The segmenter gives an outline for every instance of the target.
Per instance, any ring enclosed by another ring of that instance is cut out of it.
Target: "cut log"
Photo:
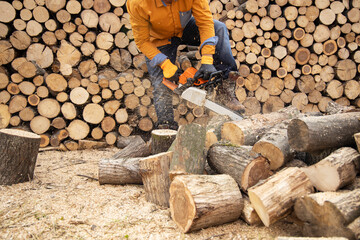
[[[0,185],[9,185],[27,181],[32,180],[33,178],[40,142],[40,136],[36,134],[20,130],[10,129],[2,129],[0,132],[0,143],[1,148],[3,148],[0,152]]]
[[[12,46],[10,42],[5,40],[1,40],[0,43],[0,65],[4,65],[9,63],[14,59],[15,55],[15,51],[12,47]]]
[[[294,118],[295,116],[299,116],[300,112],[296,108],[292,107],[288,107],[279,111],[261,115],[260,114],[251,116],[249,119],[245,119],[237,121],[226,122],[223,126],[221,132],[222,139],[227,140],[235,144],[240,145],[254,145],[259,139],[270,128],[284,120]]]
[[[242,183],[242,179],[244,171],[251,162],[256,160],[260,156],[251,150],[251,146],[230,146],[225,143],[219,142],[210,147],[208,154],[208,161],[209,165],[212,169],[218,173],[231,175],[240,187]],[[254,185],[261,180],[266,178],[270,176],[270,172],[269,163],[266,161],[262,161],[262,164],[257,164],[257,174],[249,174],[249,169],[246,177],[244,177],[244,182]]]
[[[355,113],[346,113],[323,116],[318,117],[314,116],[298,119],[294,119],[289,123],[288,130],[288,137],[290,146],[295,150],[309,152],[330,148],[346,146],[350,146],[354,144],[353,135],[354,134],[360,131],[360,123],[359,121],[360,113],[353,112]]]
[[[170,178],[173,179],[176,175],[189,174],[202,174],[204,171],[205,159],[204,152],[206,131],[205,127],[198,124],[188,124],[180,127],[178,131],[177,135],[172,147],[170,148],[173,153],[173,158],[171,162],[170,169]]]
[[[277,173],[266,180],[262,183],[256,185],[249,189],[248,190],[249,197],[252,205],[255,209],[265,226],[269,227],[271,224],[284,217],[290,212],[295,202],[296,198],[306,195],[314,191],[312,184],[304,172],[300,169],[296,167],[289,168],[286,168]]]
[[[155,204],[165,207],[169,207],[169,201],[170,195],[169,191],[170,185],[169,170],[173,152],[163,152],[158,154],[150,156],[146,158],[141,159],[139,163],[140,174],[144,185],[145,195],[146,200]]]
[[[139,157],[146,157],[150,155],[151,153],[150,146],[140,137],[141,138],[136,138],[128,145],[123,149],[116,153],[111,157],[114,159],[125,158],[134,157],[132,158]]]
[[[240,217],[243,206],[242,195],[235,181],[228,175],[186,175],[182,176],[177,176],[171,184],[170,187],[170,209],[172,218],[181,230],[185,233],[212,226],[226,223],[234,221]]]
[[[275,170],[281,167],[287,162],[291,161],[294,156],[294,152],[290,148],[288,141],[287,132],[287,128],[289,123],[288,119],[278,124],[273,127],[262,136],[259,141],[256,142],[253,147],[252,150],[260,154],[269,160],[270,164],[270,169]]]
[[[98,172],[99,180],[99,185],[106,184],[113,184],[117,185],[122,184],[141,184],[142,182],[141,176],[139,172],[139,162],[141,158],[121,158],[117,159],[101,159],[99,162],[99,174]]]
[[[72,121],[71,122],[66,129],[69,133],[69,137],[74,140],[80,140],[86,138],[90,131],[90,129],[89,125],[85,122],[79,119],[76,119]]]
[[[47,118],[54,118],[58,116],[60,112],[60,106],[59,102],[54,99],[50,98],[47,98],[43,100],[37,105],[37,109],[39,113],[39,114]]]
[[[169,149],[176,137],[177,131],[168,129],[157,129],[151,131],[151,152],[153,155],[159,153],[168,151]]]
[[[304,222],[303,229],[303,236],[326,237],[344,237],[353,240],[357,239],[358,229],[353,229],[353,224],[355,225],[358,220],[360,211],[360,188],[352,191],[338,192],[324,192],[311,194],[297,199],[294,208],[297,217]]]
[[[243,199],[244,205],[241,216],[241,219],[245,221],[247,224],[252,225],[260,225],[262,222],[252,205],[248,197],[244,195]]]
[[[344,147],[337,150],[319,162],[315,164],[303,169],[303,170],[307,175],[316,189],[320,191],[336,191],[345,186],[349,184],[355,180],[360,164],[360,155],[355,149],[348,147]]]
[[[356,64],[350,59],[345,59],[347,60],[342,60],[338,62],[337,63],[335,67],[336,67],[336,73],[340,80],[345,80],[343,81],[352,80],[355,76],[357,71],[356,66]]]

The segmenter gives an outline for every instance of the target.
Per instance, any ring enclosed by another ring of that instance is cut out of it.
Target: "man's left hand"
[[[212,56],[206,55],[207,56],[202,56],[201,65],[199,69],[195,74],[194,77],[195,79],[202,78],[205,80],[208,80],[210,77],[211,73],[215,72],[217,71],[213,64],[213,60]]]

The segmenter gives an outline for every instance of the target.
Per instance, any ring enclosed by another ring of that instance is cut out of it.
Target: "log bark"
[[[0,152],[0,185],[9,185],[27,181],[33,179],[34,171],[38,152],[40,143],[40,136],[36,134],[20,130],[10,129],[2,129],[0,132],[0,145],[2,149]]]
[[[205,159],[204,152],[205,144],[206,128],[198,124],[188,124],[180,127],[177,134],[176,138],[170,151],[173,151],[173,158],[170,167],[170,178],[173,179],[176,175],[189,174],[202,174],[204,171]]]
[[[242,195],[235,181],[228,175],[185,175],[181,176],[177,176],[171,184],[170,187],[170,209],[172,218],[181,230],[182,232],[186,233],[204,228],[234,221],[240,217],[243,206]]]
[[[255,209],[265,226],[269,227],[273,223],[289,214],[295,202],[296,198],[306,195],[314,191],[313,187],[310,181],[302,170],[296,167],[292,167],[290,168],[286,168],[277,173],[263,182],[249,189],[248,190],[249,197],[252,205]],[[281,186],[288,186],[285,188]]]
[[[303,170],[307,175],[316,189],[320,191],[336,191],[345,186],[353,182],[355,179],[360,166],[360,155],[355,149],[348,147],[344,147],[335,151],[325,158],[317,163],[308,167],[303,169]]]
[[[206,133],[205,148],[208,149],[214,144],[221,140],[221,129],[224,123],[231,120],[230,119],[228,116],[220,115],[219,115],[211,118],[206,127]]]
[[[290,146],[295,150],[309,152],[330,148],[354,145],[353,134],[360,131],[360,125],[359,120],[360,114],[355,112],[353,113],[346,113],[323,116],[315,117],[317,116],[312,116],[299,119],[294,119],[289,123],[288,130],[288,137]]]
[[[164,152],[157,154],[141,159],[139,163],[140,174],[144,185],[145,195],[146,200],[155,204],[165,207],[169,207],[169,201],[170,195],[169,191],[170,187],[169,168],[173,153],[171,152]]]

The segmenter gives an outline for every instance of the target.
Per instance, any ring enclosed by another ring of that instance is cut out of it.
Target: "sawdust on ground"
[[[229,239],[273,239],[279,236],[299,236],[301,229],[295,224],[284,219],[268,228],[262,226],[250,226],[241,220],[231,223],[205,229],[184,235],[172,220],[169,209],[159,207],[145,200],[144,191],[142,185],[127,185],[123,186],[107,185],[99,185],[97,180],[98,170],[98,160],[110,157],[120,149],[114,147],[100,150],[89,150],[66,152],[53,151],[39,152],[36,166],[34,179],[30,182],[22,183],[9,186],[0,186],[0,239],[157,239],[200,239],[204,240]]]

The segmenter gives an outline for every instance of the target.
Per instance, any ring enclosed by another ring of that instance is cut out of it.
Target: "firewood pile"
[[[99,163],[99,184],[143,184],[147,201],[170,209],[172,219],[177,225],[180,231],[186,233],[217,225],[223,224],[241,219],[250,225],[264,225],[269,228],[274,223],[286,217],[295,224],[301,224],[303,237],[343,237],[347,239],[360,239],[360,112],[348,111],[341,107],[329,114],[302,113],[292,106],[267,114],[256,114],[247,119],[232,121],[223,116],[215,116],[205,125],[193,123],[181,126],[177,132],[172,130],[154,130],[150,141],[146,142],[139,136],[121,139],[120,143],[124,148],[109,159],[101,159]],[[163,149],[158,148],[160,142]]]
[[[152,86],[147,74],[145,59],[135,45],[124,0],[24,0],[0,1],[0,128],[21,128],[41,135],[41,147],[51,146],[66,150],[80,149],[80,145],[95,145],[82,142],[90,140],[114,144],[118,137],[141,133],[150,133],[157,119],[152,100]],[[266,0],[210,0],[210,9],[215,19],[222,21],[228,27],[233,55],[239,67],[239,74],[235,91],[237,99],[245,105],[247,117],[258,113],[269,113],[291,105],[303,112],[326,112],[326,104],[332,100],[342,105],[360,107],[360,86],[359,82],[360,6],[358,0],[342,1],[318,0],[311,1],[285,0],[270,1]],[[180,125],[204,121],[211,113],[200,107],[195,106],[174,96],[173,102],[176,120]],[[184,70],[191,66],[198,67],[200,56],[197,47],[179,46],[178,65]]]

